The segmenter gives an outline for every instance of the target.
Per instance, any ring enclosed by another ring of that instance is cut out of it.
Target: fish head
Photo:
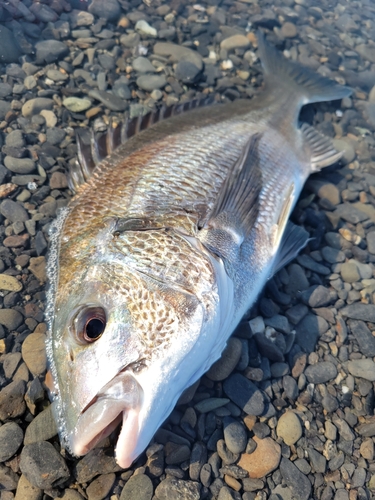
[[[75,262],[74,279],[66,279],[71,273],[67,266],[60,268],[60,278],[55,291],[53,313],[50,317],[50,332],[47,348],[50,370],[54,385],[51,389],[55,414],[62,443],[73,455],[82,456],[121,425],[116,447],[116,460],[122,468],[128,467],[148,445],[154,434],[173,409],[181,393],[197,380],[212,363],[213,342],[206,342],[209,332],[215,330],[216,307],[218,300],[213,268],[205,262],[206,270],[211,279],[195,288],[195,293],[165,279],[157,279],[154,273],[141,271],[114,254],[100,263]]]

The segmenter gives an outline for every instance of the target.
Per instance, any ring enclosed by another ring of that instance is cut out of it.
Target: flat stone
[[[131,500],[135,499],[140,500],[151,500],[153,493],[153,485],[149,477],[144,474],[138,474],[132,476],[127,482],[124,487],[121,493],[120,500]]]
[[[306,254],[302,254],[304,255],[299,255],[297,258],[298,263],[303,267],[319,274],[326,275],[330,274],[330,269],[327,267],[315,261],[313,258]]]
[[[111,457],[103,448],[94,448],[77,463],[75,467],[75,475],[78,483],[86,483],[98,475],[121,471],[123,469],[118,466],[113,455]]]
[[[308,478],[289,460],[283,457],[280,464],[280,469],[281,475],[283,479],[292,492],[295,499],[302,500],[308,500],[310,496],[311,492],[311,484]]]
[[[197,66],[192,63],[188,61],[181,61],[177,63],[175,70],[175,74],[176,78],[184,83],[190,84],[195,83],[200,79],[201,72]]]
[[[375,323],[375,305],[371,304],[358,303],[354,303],[346,306],[340,310],[342,316],[347,318],[354,319]]]
[[[214,363],[206,374],[209,379],[215,381],[221,381],[225,379],[232,373],[239,361],[241,356],[242,348],[242,344],[239,338],[234,337],[230,337],[228,340],[227,345],[222,354],[220,359]]]
[[[21,428],[17,423],[13,422],[8,422],[0,427],[0,440],[1,444],[0,453],[0,462],[4,462],[10,459],[18,450],[22,443],[23,439],[23,432]]]
[[[15,292],[19,292],[22,288],[22,284],[18,279],[13,276],[12,276],[5,274],[0,274],[0,290],[6,290]]]
[[[307,314],[296,326],[296,343],[306,352],[313,352],[315,348],[316,343],[319,337],[325,333],[329,328],[329,326],[327,322],[324,318],[310,314]]]
[[[24,381],[20,380],[21,381],[14,381],[4,387],[0,392],[0,420],[3,421],[21,416],[24,412],[26,408],[24,397],[26,390],[26,385]]]
[[[0,32],[0,60],[1,64],[18,63],[22,53],[18,44],[14,36],[13,32],[6,27],[2,25]]]
[[[72,97],[68,97],[63,100],[63,105],[70,111],[75,113],[79,113],[84,111],[88,109],[92,106],[92,102],[88,99],[84,98]]]
[[[355,149],[353,145],[352,141],[351,141],[344,137],[344,138],[335,139],[334,138],[332,142],[334,147],[337,151],[342,153],[342,157],[341,160],[344,164],[348,164],[350,163],[355,159],[356,155]]]
[[[282,438],[287,445],[290,446],[294,444],[301,438],[302,434],[302,426],[300,421],[296,414],[292,411],[287,411],[279,418],[276,430],[277,436]]]
[[[45,335],[42,333],[32,333],[27,336],[22,345],[22,356],[27,366],[30,371],[34,376],[38,376],[43,375],[46,369],[47,359],[46,361],[45,340]]]
[[[69,478],[70,474],[64,459],[57,451],[51,443],[44,441],[25,445],[21,452],[19,464],[21,471],[32,484],[37,487],[43,489],[51,489],[66,481]]]
[[[93,0],[89,6],[88,9],[90,13],[98,17],[98,18],[102,18],[108,21],[116,21],[119,17],[121,13],[121,6],[117,0]]]
[[[314,449],[310,447],[309,449],[308,447],[308,455],[314,472],[316,473],[320,473],[324,474],[326,471],[326,463],[327,461],[325,457],[320,453]]]
[[[201,71],[203,70],[203,61],[201,56],[198,52],[186,47],[171,43],[167,42],[159,42],[154,45],[154,53],[158,55],[170,57],[172,62],[178,62],[182,60],[191,62],[193,64]]]
[[[354,376],[363,378],[372,382],[375,382],[375,364],[373,360],[368,358],[363,359],[357,359],[348,361],[347,365],[349,373]]]
[[[41,283],[45,283],[47,278],[46,273],[46,261],[44,256],[39,256],[41,257],[34,257],[30,258],[28,270],[29,269],[32,273]]]
[[[69,52],[68,46],[64,43],[57,40],[49,39],[51,40],[43,40],[35,44],[36,55],[35,64],[49,64],[61,58],[66,56]]]
[[[35,164],[34,160],[27,158],[15,158],[9,155],[4,158],[4,165],[12,172],[19,174],[28,174],[32,173],[35,169]]]
[[[54,102],[52,99],[41,97],[30,99],[22,106],[22,115],[25,117],[30,117],[39,114],[43,110],[47,109],[49,110],[53,108]]]
[[[16,330],[23,322],[23,317],[21,313],[14,309],[0,309],[0,325],[2,325],[6,327],[9,331]]]
[[[233,50],[237,48],[247,48],[250,44],[250,42],[248,38],[244,35],[239,34],[235,34],[235,35],[229,37],[222,40],[220,44],[220,48],[228,51]]]
[[[32,485],[23,474],[22,474],[18,482],[17,489],[15,496],[15,500],[42,500],[43,496],[43,490]]]
[[[344,262],[346,258],[345,253],[338,249],[334,248],[330,246],[324,246],[321,251],[323,258],[328,262],[332,264],[335,263],[339,263]]]
[[[99,101],[103,104],[109,109],[113,111],[125,111],[128,107],[128,103],[115,95],[108,92],[95,89],[89,91],[88,95],[93,98]]]
[[[375,357],[375,338],[367,326],[365,322],[356,320],[351,320],[347,322],[352,333],[355,337],[359,345],[361,353],[368,357]]]
[[[10,199],[6,199],[0,203],[0,211],[2,215],[12,223],[17,222],[24,222],[28,220],[29,216],[25,209],[18,203]]]
[[[142,36],[146,37],[150,37],[154,38],[157,37],[157,30],[148,24],[147,21],[140,19],[142,20],[138,20],[135,26],[135,30]]]
[[[42,441],[46,441],[52,438],[57,435],[57,431],[56,424],[52,410],[52,406],[50,405],[35,417],[31,422],[26,429],[24,441],[25,445],[34,443]]]
[[[340,271],[341,276],[343,280],[344,281],[348,283],[352,283],[356,282],[360,280],[360,275],[358,271],[358,269],[354,262],[349,261],[342,264]]]
[[[336,216],[344,220],[353,224],[358,224],[356,223],[362,222],[369,219],[369,215],[363,211],[357,208],[353,205],[348,203],[343,203],[337,207],[337,209],[332,213]]]
[[[202,400],[194,405],[194,408],[201,413],[207,413],[223,406],[229,403],[229,399],[225,398],[209,398]]]
[[[263,393],[249,380],[238,373],[234,373],[229,378],[224,381],[223,385],[224,391],[229,398],[246,413],[250,415],[261,415],[265,409],[265,405]]]
[[[281,446],[269,437],[262,439],[255,436],[253,438],[257,445],[256,449],[250,454],[243,453],[237,465],[245,470],[249,473],[249,477],[255,479],[259,479],[265,476],[277,468],[279,464],[281,456]]]
[[[29,239],[29,234],[23,234],[21,235],[15,235],[9,236],[3,240],[3,244],[5,247],[14,248],[25,247]]]
[[[313,365],[309,365],[305,370],[305,374],[309,382],[315,384],[322,384],[330,380],[334,379],[337,375],[337,367],[331,362],[327,362],[323,361],[317,363]]]
[[[138,57],[132,62],[132,66],[134,70],[140,73],[153,73],[157,70],[155,68],[150,61],[150,60],[145,57]]]
[[[201,484],[197,482],[190,481],[173,478],[169,477],[161,482],[157,487],[155,491],[155,495],[158,500],[200,500],[200,496]]]

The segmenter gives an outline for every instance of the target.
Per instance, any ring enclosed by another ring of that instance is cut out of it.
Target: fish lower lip
[[[89,403],[81,414],[77,422],[75,429],[69,439],[69,448],[74,455],[80,456],[85,454],[106,437],[113,432],[122,420],[122,428],[120,433],[117,447],[122,458],[119,462],[121,466],[126,467],[130,465],[128,456],[131,452],[132,441],[136,438],[138,427],[138,417],[141,405],[143,391],[138,383],[130,372],[120,372],[110,383],[105,386],[95,398]]]

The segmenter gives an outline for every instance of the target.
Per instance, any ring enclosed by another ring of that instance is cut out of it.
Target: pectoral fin
[[[206,217],[205,221],[201,224],[202,228],[199,233],[199,238],[202,243],[213,252],[222,257],[227,258],[240,248],[241,244],[248,235],[253,227],[257,217],[259,208],[259,197],[262,187],[262,175],[259,165],[259,156],[258,149],[261,138],[261,134],[253,134],[244,147],[239,158],[234,164],[222,186],[215,204],[212,210]]]

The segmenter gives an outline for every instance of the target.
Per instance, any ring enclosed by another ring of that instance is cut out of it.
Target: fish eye
[[[81,309],[78,313],[74,321],[74,327],[77,338],[82,343],[92,343],[99,339],[104,332],[106,325],[106,315],[104,309],[100,307],[88,307],[90,308]]]

